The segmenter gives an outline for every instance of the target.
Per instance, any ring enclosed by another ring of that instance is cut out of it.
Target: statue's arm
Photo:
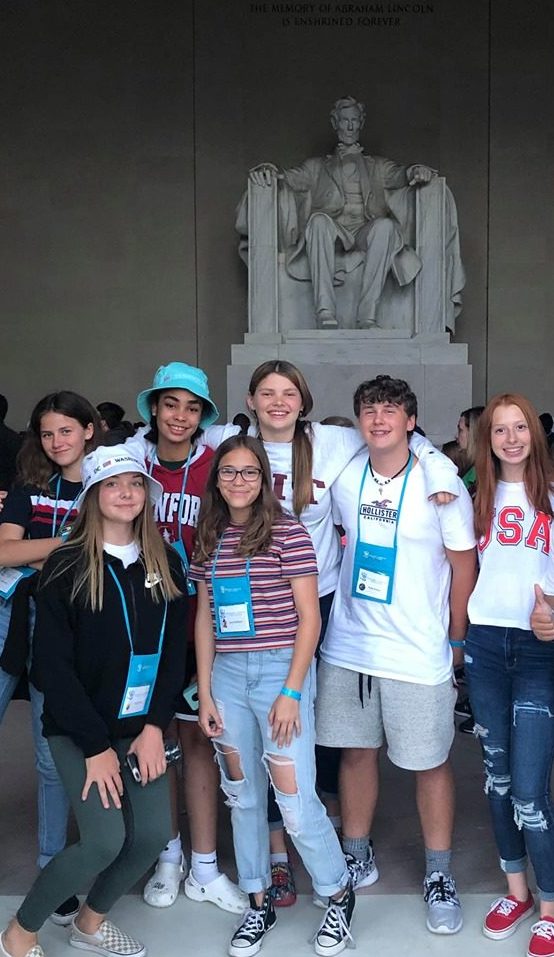
[[[286,184],[295,192],[306,192],[313,188],[317,175],[317,170],[318,160],[311,159],[304,162],[299,165],[286,169],[282,170],[282,177]]]
[[[275,179],[283,177],[278,168],[278,167],[271,163],[264,162],[251,169],[249,172],[249,179],[254,185],[262,187],[268,187],[273,185]]]
[[[402,187],[411,186],[422,185],[429,182],[433,176],[437,175],[437,171],[431,168],[421,164],[413,164],[408,166],[395,163],[394,161],[382,158],[376,158],[376,162],[380,165],[382,174],[383,184],[387,189],[397,189]]]
[[[407,178],[409,187],[410,186],[427,184],[434,176],[438,175],[438,171],[436,170],[421,164],[414,164],[407,168]]]
[[[266,162],[261,163],[249,171],[249,180],[254,184],[261,187],[271,186],[277,180],[281,180],[295,192],[307,191],[312,188],[314,180],[313,160],[308,160],[300,165],[286,169],[281,169],[274,164]]]

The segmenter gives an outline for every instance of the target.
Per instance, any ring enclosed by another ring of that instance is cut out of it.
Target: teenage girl
[[[483,406],[476,406],[463,411],[460,416],[457,428],[457,445],[464,455],[464,464],[460,476],[471,496],[475,497],[476,487],[475,461],[479,420],[484,408]]]
[[[475,502],[475,521],[480,553],[480,575],[468,606],[470,625],[465,648],[465,666],[477,734],[482,745],[485,767],[485,784],[501,866],[506,876],[507,894],[493,903],[485,918],[483,929],[486,936],[497,940],[509,937],[520,923],[532,915],[536,907],[527,880],[527,855],[535,870],[541,919],[532,926],[528,955],[534,957],[554,956],[554,821],[550,781],[554,749],[554,644],[540,642],[529,627],[534,601],[534,584],[543,585],[551,560],[551,542],[554,499],[551,468],[543,429],[529,400],[518,394],[503,394],[491,399],[480,419],[476,459],[477,490]]]
[[[86,399],[69,390],[47,395],[35,406],[18,460],[18,481],[6,499],[0,517],[0,571],[0,646],[3,650],[0,660],[0,722],[29,659],[29,637],[34,621],[34,593],[38,577],[37,570],[53,551],[60,546],[77,514],[77,498],[81,490],[80,468],[85,453],[95,447],[101,436],[100,422],[96,411]],[[67,798],[52,759],[47,741],[42,734],[41,719],[43,700],[40,692],[31,681],[29,685],[36,764],[38,775],[38,808],[39,866],[43,867],[65,846],[68,808]],[[56,923],[68,924],[78,909],[78,899],[73,895],[66,901],[57,900],[52,918]]]
[[[197,442],[203,429],[215,422],[219,413],[210,396],[207,377],[202,370],[178,361],[158,368],[151,387],[138,394],[137,405],[139,414],[150,426],[126,445],[131,448],[138,441],[151,473],[163,486],[163,495],[155,510],[155,519],[164,539],[179,554],[185,574],[188,570],[201,501],[213,455],[210,449]],[[183,751],[185,803],[189,820],[191,844],[191,869],[185,881],[185,893],[192,900],[210,902],[227,911],[242,913],[247,902],[245,897],[226,875],[219,873],[216,849],[218,790],[218,775],[210,745],[198,727],[193,631],[196,603],[194,586],[187,582],[190,595],[186,685],[177,715],[178,729]],[[172,772],[173,834],[144,890],[144,900],[152,906],[167,907],[174,903],[186,871],[178,824],[177,776]]]
[[[150,866],[170,833],[171,823],[163,733],[173,715],[184,674],[186,587],[177,556],[167,551],[155,527],[148,498],[157,501],[163,490],[149,475],[144,464],[121,446],[96,449],[83,462],[84,502],[69,541],[48,560],[41,575],[37,596],[37,621],[34,645],[34,672],[44,692],[43,727],[79,826],[80,841],[59,853],[41,873],[0,940],[0,953],[12,957],[43,957],[36,935],[57,901],[77,885],[95,880],[86,900],[72,924],[70,942],[73,946],[107,956],[145,957],[146,948],[106,919],[107,912]],[[132,754],[140,775],[140,783],[134,780],[126,761]]]
[[[273,494],[269,462],[260,441],[241,435],[226,440],[216,451],[201,510],[191,577],[199,583],[196,640],[201,728],[214,741],[223,787],[230,806],[240,887],[249,894],[250,904],[233,935],[228,952],[233,957],[248,957],[258,952],[266,933],[274,926],[266,799],[269,773],[286,826],[310,875],[317,893],[329,899],[324,918],[315,938],[316,954],[339,954],[348,944],[354,900],[348,870],[334,829],[316,793],[314,751],[315,650],[321,625],[317,592],[317,565],[310,536],[302,524],[284,512]]]
[[[246,402],[256,421],[248,433],[261,437],[270,463],[275,495],[284,508],[297,516],[309,531],[316,554],[319,573],[318,587],[322,625],[319,644],[323,638],[338,578],[342,553],[340,537],[333,520],[331,494],[332,485],[352,458],[365,444],[357,430],[311,422],[307,419],[313,407],[313,399],[306,381],[300,370],[285,360],[269,360],[257,367],[252,374]],[[282,822],[278,809],[270,793],[269,816],[270,821],[274,902],[278,907],[293,904],[296,898],[293,873],[288,860]],[[426,473],[429,494],[446,491],[455,493],[456,471],[451,462],[435,450],[429,441],[414,433],[411,446]],[[335,827],[341,827],[337,797],[338,753],[332,749],[317,747],[318,783]],[[377,880],[378,873],[370,844],[366,850],[365,870],[358,867],[352,876],[356,887],[368,886]],[[226,425],[209,427],[201,439],[214,449],[228,436],[238,434],[239,427]],[[343,848],[348,853],[361,853],[358,839],[353,846],[348,835],[343,835]]]

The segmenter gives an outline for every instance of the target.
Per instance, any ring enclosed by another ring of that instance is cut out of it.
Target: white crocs
[[[224,911],[242,915],[245,910],[249,905],[249,900],[247,895],[239,889],[237,885],[233,884],[226,875],[220,874],[215,880],[203,885],[198,882],[191,871],[185,881],[184,890],[185,894],[189,899],[199,902],[211,902]]]
[[[168,862],[158,861],[154,872],[145,886],[143,893],[143,899],[150,906],[161,908],[170,907],[175,901],[179,893],[179,888],[186,875],[186,864],[184,855],[181,855],[181,862],[177,864]]]

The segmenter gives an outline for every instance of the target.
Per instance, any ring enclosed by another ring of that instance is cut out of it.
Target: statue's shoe
[[[375,328],[377,324],[375,320],[369,319],[358,319],[357,324],[358,329],[366,329]]]

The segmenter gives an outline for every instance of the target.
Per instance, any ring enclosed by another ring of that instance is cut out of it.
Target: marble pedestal
[[[450,343],[448,333],[423,334],[412,336],[405,330],[376,328],[369,330],[291,330],[286,333],[247,333],[243,345],[232,345],[232,359],[227,378],[227,400],[228,418],[245,409],[245,398],[251,374],[256,366],[269,359],[284,359],[297,365],[305,375],[314,398],[314,409],[310,417],[316,421],[331,415],[353,416],[352,396],[359,383],[380,374],[387,374],[407,380],[418,397],[419,412],[418,422],[433,443],[439,445],[455,437],[460,412],[472,405],[472,377],[467,355],[467,345]]]

